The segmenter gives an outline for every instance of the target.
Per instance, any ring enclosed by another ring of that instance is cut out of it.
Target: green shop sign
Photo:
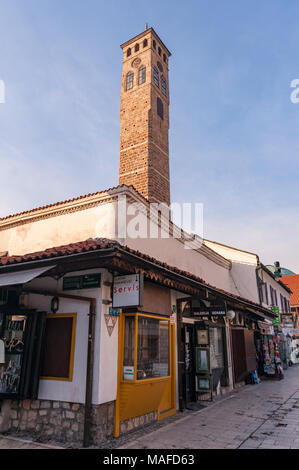
[[[97,288],[101,286],[101,275],[100,273],[96,273],[94,274],[88,274],[76,276],[72,276],[64,277],[63,282],[63,290],[73,290],[84,289]]]
[[[274,314],[274,318],[272,322],[273,327],[274,326],[276,326],[280,325],[281,321],[280,323],[280,316],[279,307],[277,306],[272,306],[271,308]]]

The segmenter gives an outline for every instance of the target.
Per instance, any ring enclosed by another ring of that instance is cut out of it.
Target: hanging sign
[[[271,308],[274,313],[274,318],[272,322],[273,327],[274,326],[276,326],[280,325],[280,316],[279,307],[277,306],[272,306]]]
[[[134,274],[130,275],[120,276],[114,277],[113,286],[113,300],[112,307],[137,307],[142,305],[143,283],[143,274]]]
[[[207,307],[202,308],[196,307],[191,307],[193,315],[196,316],[225,316],[226,314],[226,306],[225,304],[222,304],[218,305],[214,305]]]
[[[101,287],[101,274],[99,273],[92,273],[94,274],[89,274],[74,276],[70,276],[64,277],[63,282],[63,290],[72,290],[85,289],[96,288]]]

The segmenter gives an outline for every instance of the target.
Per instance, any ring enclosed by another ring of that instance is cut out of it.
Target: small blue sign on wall
[[[118,318],[120,315],[120,308],[117,308],[109,307],[109,315],[113,316],[117,316]]]

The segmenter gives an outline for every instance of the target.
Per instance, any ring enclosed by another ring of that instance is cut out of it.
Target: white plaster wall
[[[259,298],[257,286],[256,270],[256,266],[249,264],[245,264],[236,262],[232,262],[231,272],[231,276],[236,288],[238,295],[254,302],[259,303]]]
[[[268,307],[268,309],[271,304],[270,289],[270,285],[275,289],[277,293],[277,297],[278,305],[280,312],[284,312],[284,310],[286,309],[282,308],[280,297],[280,293],[284,297],[289,301],[290,299],[290,294],[274,279],[266,272],[262,271],[263,280],[267,283],[268,287],[268,299],[269,303],[268,306],[264,300],[263,305],[263,306]]]
[[[116,399],[117,387],[118,341],[118,321],[110,337],[106,327],[104,314],[108,312],[109,306],[102,305],[102,288],[88,289],[63,291],[67,294],[96,298],[96,306],[97,312],[95,328],[94,363],[93,392],[92,403],[97,404],[108,402]],[[40,380],[39,398],[43,399],[81,403],[85,402],[86,371],[89,312],[89,302],[60,298],[60,305],[58,313],[77,313],[73,378],[72,382],[53,380]],[[63,279],[56,281],[51,278],[34,279],[28,286],[33,288],[61,292]],[[29,295],[29,306],[51,314],[50,303],[52,297],[34,294]],[[68,273],[67,276],[98,272],[102,273],[102,283],[106,280],[110,280],[110,275],[105,269],[93,269]],[[103,298],[110,298],[110,288],[103,285]]]
[[[85,240],[89,238],[100,237],[104,237],[109,238],[114,237],[115,232],[114,227],[114,204],[104,203],[95,207],[61,215],[50,217],[3,230],[0,231],[0,251],[8,251],[10,255],[20,255],[37,251],[61,245]]]

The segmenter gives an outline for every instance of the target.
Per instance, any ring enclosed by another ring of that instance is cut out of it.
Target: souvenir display
[[[9,394],[17,394],[19,389],[20,380],[24,347],[24,334],[26,322],[24,316],[18,315],[7,315],[1,314],[0,345],[0,393]]]
[[[263,343],[264,367],[264,371],[266,375],[272,376],[277,375],[281,375],[281,370],[277,367],[280,362],[279,353],[279,343],[280,339],[279,336],[265,335]]]

